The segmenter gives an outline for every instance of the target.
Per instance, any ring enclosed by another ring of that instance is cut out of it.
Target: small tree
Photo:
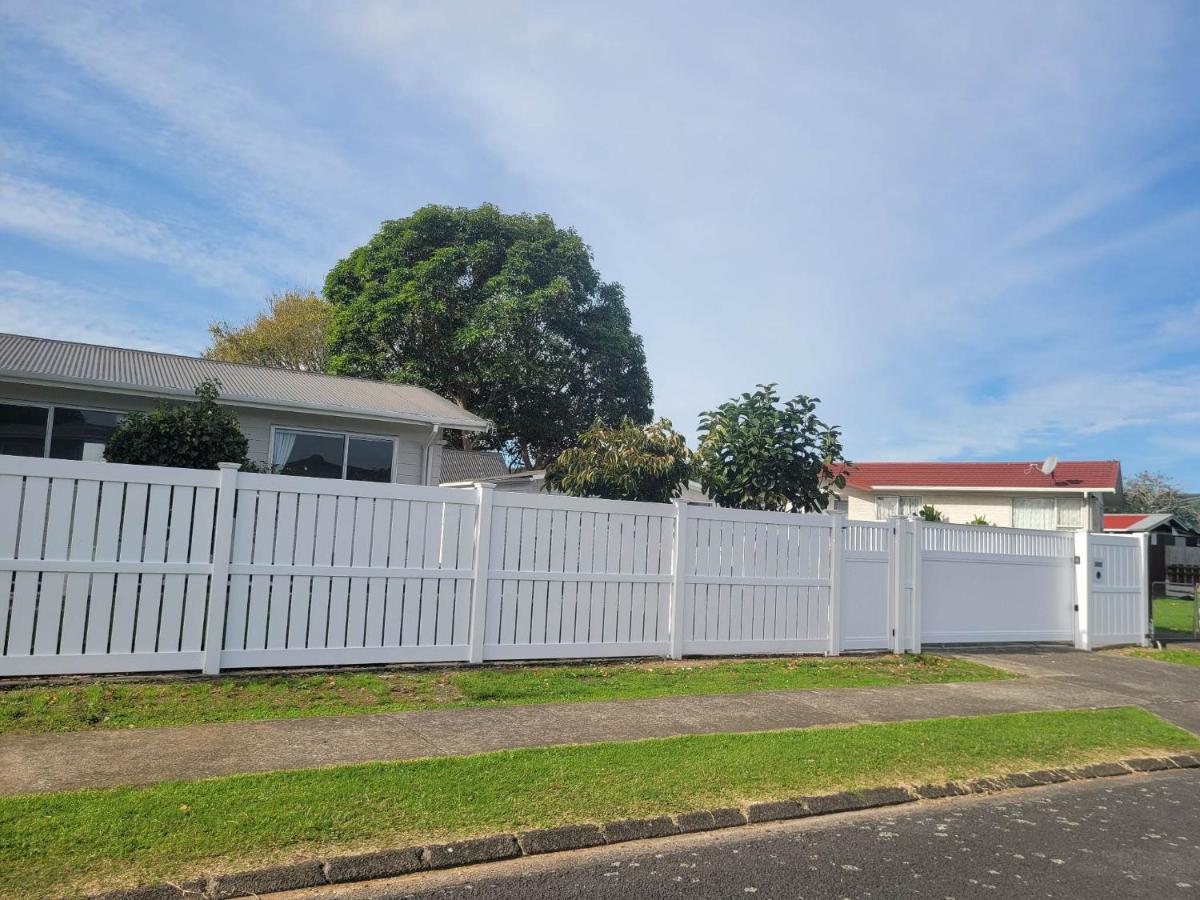
[[[690,474],[690,455],[683,436],[677,433],[668,419],[662,419],[644,428],[625,416],[617,427],[609,427],[598,421],[580,435],[578,445],[564,450],[546,468],[546,485],[568,495],[609,499],[667,503],[679,496]]]
[[[917,514],[920,519],[931,522],[940,522],[944,521],[943,513],[931,504],[926,504],[921,507]]]
[[[240,428],[236,415],[230,409],[217,405],[219,382],[205,380],[195,388],[196,402],[180,404],[161,404],[149,413],[132,413],[125,417],[110,437],[104,448],[104,455],[108,462],[214,470],[219,462],[238,462],[251,467],[247,459],[247,441]]]
[[[694,460],[704,492],[720,506],[771,511],[821,511],[829,504],[832,487],[845,487],[845,468],[839,428],[822,423],[815,412],[819,399],[801,395],[782,403],[772,383],[701,414],[699,431],[702,438]]]
[[[267,298],[268,310],[259,313],[253,321],[240,326],[234,326],[227,322],[215,322],[208,327],[213,344],[203,353],[208,359],[320,372],[325,370],[328,357],[326,345],[333,307],[315,293],[290,290]]]

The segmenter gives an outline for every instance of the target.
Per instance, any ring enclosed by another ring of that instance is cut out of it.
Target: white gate
[[[1075,537],[1070,533],[923,522],[911,522],[919,547],[920,619],[918,632],[922,643],[1071,642],[1075,636]]]
[[[1080,571],[1080,596],[1086,598],[1082,604],[1080,646],[1089,649],[1112,644],[1146,643],[1149,629],[1149,587],[1146,567],[1147,555],[1147,535],[1092,534],[1082,541],[1080,551],[1083,564]]]

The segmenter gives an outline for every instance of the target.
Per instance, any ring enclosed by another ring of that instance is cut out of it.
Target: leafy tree
[[[259,313],[253,321],[240,326],[218,321],[209,326],[212,344],[203,354],[210,359],[319,372],[326,370],[328,360],[327,337],[333,309],[329,303],[314,293],[290,290],[269,296],[267,311]]]
[[[1158,472],[1142,471],[1124,484],[1121,511],[1133,513],[1172,513],[1187,525],[1194,527],[1200,524],[1200,512],[1197,508],[1195,498],[1186,496],[1180,487],[1166,475]]]
[[[925,504],[920,509],[917,514],[920,519],[931,522],[940,522],[944,521],[944,517],[943,513],[931,504]]]
[[[150,413],[135,412],[126,416],[109,438],[103,451],[108,462],[215,470],[218,462],[239,462],[246,468],[258,468],[247,460],[247,441],[232,410],[218,405],[219,383],[206,379],[195,388],[196,401],[182,404],[160,404]]]
[[[839,428],[823,423],[815,413],[819,400],[802,394],[781,404],[774,384],[768,384],[701,414],[699,430],[701,437],[695,461],[704,492],[720,506],[771,511],[823,511],[831,499],[831,487],[844,488],[848,463],[844,460]]]
[[[652,391],[641,338],[633,332],[621,285],[600,280],[589,249],[574,230],[558,228],[548,215],[506,215],[486,204],[476,209],[426,206],[406,218],[384,222],[377,235],[331,269],[323,293],[336,306],[330,336],[331,372],[421,384],[494,422],[495,430],[480,442],[504,451],[528,467],[547,464],[595,420],[615,425],[625,415],[640,425],[650,422]]]
[[[579,437],[578,445],[564,450],[546,468],[546,485],[573,496],[666,503],[679,496],[689,477],[690,455],[683,436],[677,433],[668,419],[662,419],[644,428],[626,416],[615,428],[596,422]]]

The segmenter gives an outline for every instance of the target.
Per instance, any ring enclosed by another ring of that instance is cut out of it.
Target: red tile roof
[[[1098,489],[1117,489],[1120,483],[1120,463],[1114,460],[1102,461],[1060,461],[1051,476],[1042,475],[1039,460],[1026,462],[870,462],[854,463],[846,473],[848,486],[868,490],[877,487],[933,487],[956,488],[1039,489],[1056,488],[1068,490]]]
[[[1105,514],[1103,518],[1103,526],[1104,530],[1121,530],[1129,528],[1142,520],[1146,518],[1147,514]]]

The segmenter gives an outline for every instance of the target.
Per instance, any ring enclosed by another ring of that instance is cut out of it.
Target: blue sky
[[[329,267],[388,220],[430,202],[546,212],[583,234],[605,278],[622,282],[649,357],[658,411],[692,433],[698,412],[763,381],[822,397],[825,417],[843,425],[851,459],[1121,458],[1127,475],[1152,467],[1200,491],[1200,53],[1200,8],[1186,3],[981,3],[857,4],[304,2],[107,4],[0,0],[0,329],[187,352],[202,350],[209,320],[249,318],[271,290],[320,286]]]

